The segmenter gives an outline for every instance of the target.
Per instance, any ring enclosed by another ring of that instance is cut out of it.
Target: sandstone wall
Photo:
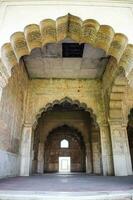
[[[56,131],[52,133],[49,137],[45,147],[46,148],[44,164],[44,170],[47,172],[58,172],[59,166],[59,157],[62,156],[70,156],[71,160],[71,172],[77,172],[84,171],[85,169],[85,149],[83,149],[83,143],[81,147],[81,140],[79,143],[79,139],[77,135],[74,135],[73,131],[71,134],[71,128],[70,130],[66,130],[60,131],[60,129],[57,129]],[[61,148],[60,145],[61,140],[62,140],[65,139],[69,142],[69,147],[67,148]]]
[[[13,68],[12,73],[12,75],[7,85],[3,90],[2,96],[0,104],[0,177],[17,175],[19,172],[19,152],[21,136],[22,127],[24,120],[24,102],[26,97],[27,89],[27,81],[28,81],[26,72],[23,65],[21,63],[21,66],[17,66]]]
[[[38,123],[40,130],[39,128],[40,134],[40,142],[44,142],[46,140],[49,133],[50,132],[56,128],[62,126],[66,124],[67,125],[76,129],[81,132],[85,142],[87,143],[89,139],[89,135],[88,135],[90,131],[91,126],[90,121],[89,114],[81,111],[62,112],[56,111],[57,112],[48,113],[41,118],[40,117],[39,124]]]
[[[26,108],[25,122],[28,124],[33,124],[41,115],[41,114],[47,106],[51,104],[56,100],[61,100],[67,97],[73,100],[77,100],[81,103],[85,103],[89,109],[91,107],[91,115],[96,116],[95,121],[103,123],[102,122],[106,121],[104,109],[104,105],[102,97],[101,82],[100,80],[77,80],[67,79],[65,80],[61,79],[57,79],[47,80],[49,79],[41,80],[38,79],[29,81],[28,95],[27,110]],[[84,135],[85,142],[88,149],[88,134],[87,125],[89,125],[89,120],[83,120],[83,116],[81,117],[78,113],[78,116],[74,115],[63,115],[63,117],[56,113],[51,118],[47,116],[45,120],[42,124],[40,133],[42,133],[40,137],[40,142],[43,143],[45,138],[52,129],[64,124],[64,123],[74,127],[81,131]],[[95,169],[94,169],[96,173],[101,173],[100,160],[100,155],[98,158],[99,151],[99,147],[96,146],[100,145],[96,143],[94,151],[94,155]],[[89,174],[91,171],[89,169]],[[90,161],[89,162],[90,165]]]
[[[43,112],[43,110],[49,103],[53,103],[53,101],[57,100],[61,100],[66,97],[67,97],[73,100],[71,101],[77,100],[82,103],[86,104],[88,108],[90,108],[92,113],[96,116],[96,121],[101,121],[105,120],[104,109],[102,97],[101,92],[101,81],[97,80],[82,80],[64,79],[66,80],[60,79],[47,79],[43,80],[35,79],[37,80],[32,80],[29,82],[28,95],[28,100],[27,105],[25,122],[27,123],[31,123],[33,124],[36,120],[39,113]]]

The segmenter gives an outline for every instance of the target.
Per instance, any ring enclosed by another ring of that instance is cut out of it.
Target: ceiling
[[[34,79],[35,78],[84,78],[91,79],[100,78],[102,75],[104,71],[107,64],[109,58],[105,56],[105,52],[103,50],[94,48],[91,46],[87,44],[82,45],[82,49],[77,49],[77,44],[72,45],[66,47],[65,50],[67,52],[64,52],[63,44],[61,43],[57,43],[55,44],[49,44],[45,46],[41,49],[40,48],[36,49],[33,50],[29,56],[24,56],[23,59],[24,62],[28,73],[30,78]],[[71,49],[71,46],[72,46],[73,49]],[[79,47],[81,46],[80,44]]]

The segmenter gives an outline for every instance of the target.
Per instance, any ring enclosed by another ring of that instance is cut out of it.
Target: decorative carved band
[[[87,19],[83,22],[79,17],[68,14],[68,15],[60,17],[55,21],[51,19],[46,19],[40,22],[40,25],[35,24],[31,24],[25,27],[23,32],[16,32],[10,36],[10,42],[3,45],[1,49],[1,59],[3,63],[2,66],[5,66],[5,69],[10,72],[13,67],[18,64],[21,57],[25,55],[30,55],[31,51],[36,48],[41,48],[45,45],[49,43],[53,43],[60,42],[67,38],[69,38],[79,43],[86,43],[91,45],[96,48],[100,48],[104,50],[108,56],[112,56],[116,62],[116,67],[119,71],[119,68],[123,68],[128,79],[130,83],[132,83],[130,74],[133,74],[132,70],[133,66],[133,45],[128,43],[127,37],[123,34],[114,32],[113,28],[107,25],[101,25],[95,20],[91,19]]]
[[[79,43],[86,43],[90,44],[96,48],[100,48],[104,50],[106,54],[111,56],[115,58],[117,62],[124,67],[131,64],[133,59],[133,45],[127,44],[128,40],[124,34],[114,32],[113,28],[107,25],[101,25],[96,21],[92,19],[88,19],[83,22],[79,17],[69,14],[59,18],[55,21],[51,19],[46,19],[40,22],[40,26],[36,24],[31,24],[25,27],[23,32],[17,32],[11,35],[10,42],[3,45],[1,50],[2,58],[3,63],[7,66],[11,68],[18,63],[21,57],[25,55],[29,55],[31,51],[35,48],[40,48],[49,43],[54,43],[59,42],[65,39],[65,38],[69,38]]]

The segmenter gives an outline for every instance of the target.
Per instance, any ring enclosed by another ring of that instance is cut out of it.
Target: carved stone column
[[[120,121],[114,120],[113,122],[113,120],[109,122],[110,124],[111,135],[112,145],[113,156],[114,166],[114,171],[116,176],[123,176],[130,175],[132,174],[132,170],[131,159],[130,154],[128,141],[127,134],[126,126],[121,124],[123,123]]]
[[[102,163],[103,171],[103,175],[113,175],[114,171],[113,173],[113,162],[112,155],[111,144],[110,135],[109,128],[108,124],[100,123],[99,124],[100,128],[100,132],[101,146],[101,151]]]
[[[91,146],[89,142],[87,143],[86,144],[86,173],[92,173],[92,159]]]
[[[39,143],[38,150],[38,157],[37,170],[38,173],[44,173],[44,143]]]
[[[32,128],[31,124],[25,124],[23,128],[22,134],[21,145],[21,150],[20,154],[21,158],[20,165],[20,175],[23,176],[29,176],[31,168],[31,160],[32,154],[31,156],[32,152],[31,150],[32,136]]]

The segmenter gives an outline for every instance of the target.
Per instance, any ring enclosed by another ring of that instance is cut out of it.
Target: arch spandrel
[[[68,15],[60,17],[55,21],[51,19],[47,19],[40,22],[40,25],[34,24],[29,25],[24,28],[24,32],[17,32],[12,35],[10,39],[10,43],[4,44],[1,49],[1,57],[2,61],[6,67],[10,67],[11,68],[16,65],[19,61],[21,57],[25,55],[29,55],[32,50],[36,48],[41,48],[45,45],[51,43],[55,43],[60,42],[67,38],[71,39],[78,43],[87,43],[91,45],[96,48],[100,48],[105,51],[107,56],[111,56],[114,57],[117,63],[118,68],[120,64],[124,69],[133,64],[133,60],[131,59],[133,56],[133,46],[128,43],[127,37],[123,34],[114,32],[113,28],[107,25],[100,25],[97,21],[92,19],[88,19],[83,21],[79,17],[68,14]],[[126,62],[126,67],[125,65]]]

